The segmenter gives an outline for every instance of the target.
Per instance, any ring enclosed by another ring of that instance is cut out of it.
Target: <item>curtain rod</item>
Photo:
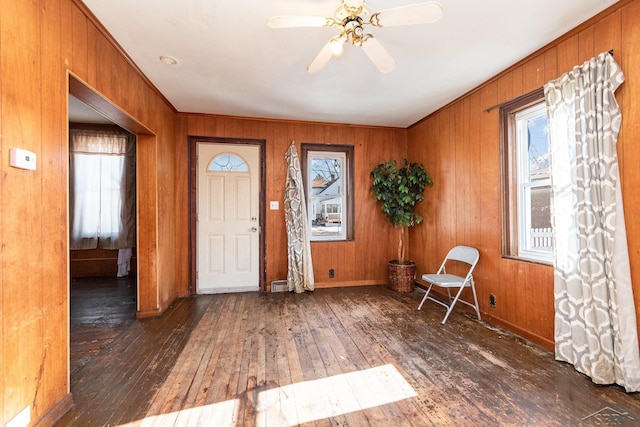
[[[511,99],[494,105],[482,111],[488,113],[495,109],[511,103],[517,102],[523,99],[530,97],[533,93],[538,92],[543,90],[543,87],[539,87],[530,92]]]
[[[483,110],[483,112],[484,112],[488,113],[497,108],[501,107],[506,104],[511,103],[525,97],[529,96],[530,93],[538,91],[544,88],[540,87],[529,93],[520,96],[494,105]],[[607,52],[613,56],[614,52],[613,48]]]

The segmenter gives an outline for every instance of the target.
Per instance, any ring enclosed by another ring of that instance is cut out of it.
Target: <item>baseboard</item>
[[[490,313],[481,311],[482,320],[487,320],[494,324],[503,328],[510,332],[553,352],[555,349],[555,343],[553,341],[532,333],[517,326],[505,321],[500,318],[492,316]],[[420,279],[416,279],[415,284],[418,287],[426,291],[429,285]],[[434,293],[445,301],[447,300],[447,294],[442,293],[439,289],[435,290],[432,289],[432,293]],[[456,306],[456,310],[458,308],[467,310],[471,313],[475,313],[472,309],[462,304],[460,307]]]
[[[552,352],[555,352],[555,342],[525,330],[517,326],[484,312],[481,312],[483,320],[487,320],[494,324],[503,328],[514,334],[540,346]]]
[[[72,394],[68,393],[50,410],[33,426],[38,427],[50,427],[56,424],[56,422],[62,418],[74,405],[73,400]]]
[[[139,319],[155,317],[160,316],[177,298],[177,294],[170,298],[163,304],[158,308],[153,308],[144,310],[140,310],[136,312],[136,317]]]
[[[136,312],[136,316],[138,319],[155,317],[159,316],[162,312],[159,308],[154,308],[152,309],[140,310]]]
[[[315,288],[327,288],[344,287],[363,286],[384,285],[386,284],[379,281],[371,280],[364,280],[362,281],[346,281],[336,282],[332,281],[326,282],[315,282]]]

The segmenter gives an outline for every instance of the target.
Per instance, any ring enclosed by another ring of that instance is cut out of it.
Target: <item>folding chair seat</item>
[[[444,318],[441,323],[444,324],[458,301],[475,309],[478,319],[481,320],[479,308],[472,273],[479,259],[479,253],[477,249],[466,246],[456,246],[449,251],[438,271],[434,274],[423,274],[422,279],[429,284],[429,286],[418,308],[419,311],[427,299],[435,302],[447,308]],[[468,271],[464,276],[460,276],[446,273],[446,267],[452,261],[456,261],[468,264]],[[429,295],[434,286],[447,289],[447,293],[450,301],[446,303]],[[459,298],[465,288],[471,288],[474,300],[474,304]],[[451,289],[460,288],[452,299]]]

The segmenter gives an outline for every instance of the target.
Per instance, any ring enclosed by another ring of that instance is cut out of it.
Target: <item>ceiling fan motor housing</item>
[[[343,22],[344,31],[347,36],[348,40],[350,35],[351,43],[355,45],[361,45],[365,34],[363,26],[363,22],[362,17],[356,16],[346,18]]]

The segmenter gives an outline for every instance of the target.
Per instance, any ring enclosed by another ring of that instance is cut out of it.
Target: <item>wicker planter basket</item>
[[[414,289],[415,274],[416,268],[415,263],[406,260],[404,264],[399,264],[397,260],[388,262],[389,286],[392,290],[399,292],[412,292]]]

